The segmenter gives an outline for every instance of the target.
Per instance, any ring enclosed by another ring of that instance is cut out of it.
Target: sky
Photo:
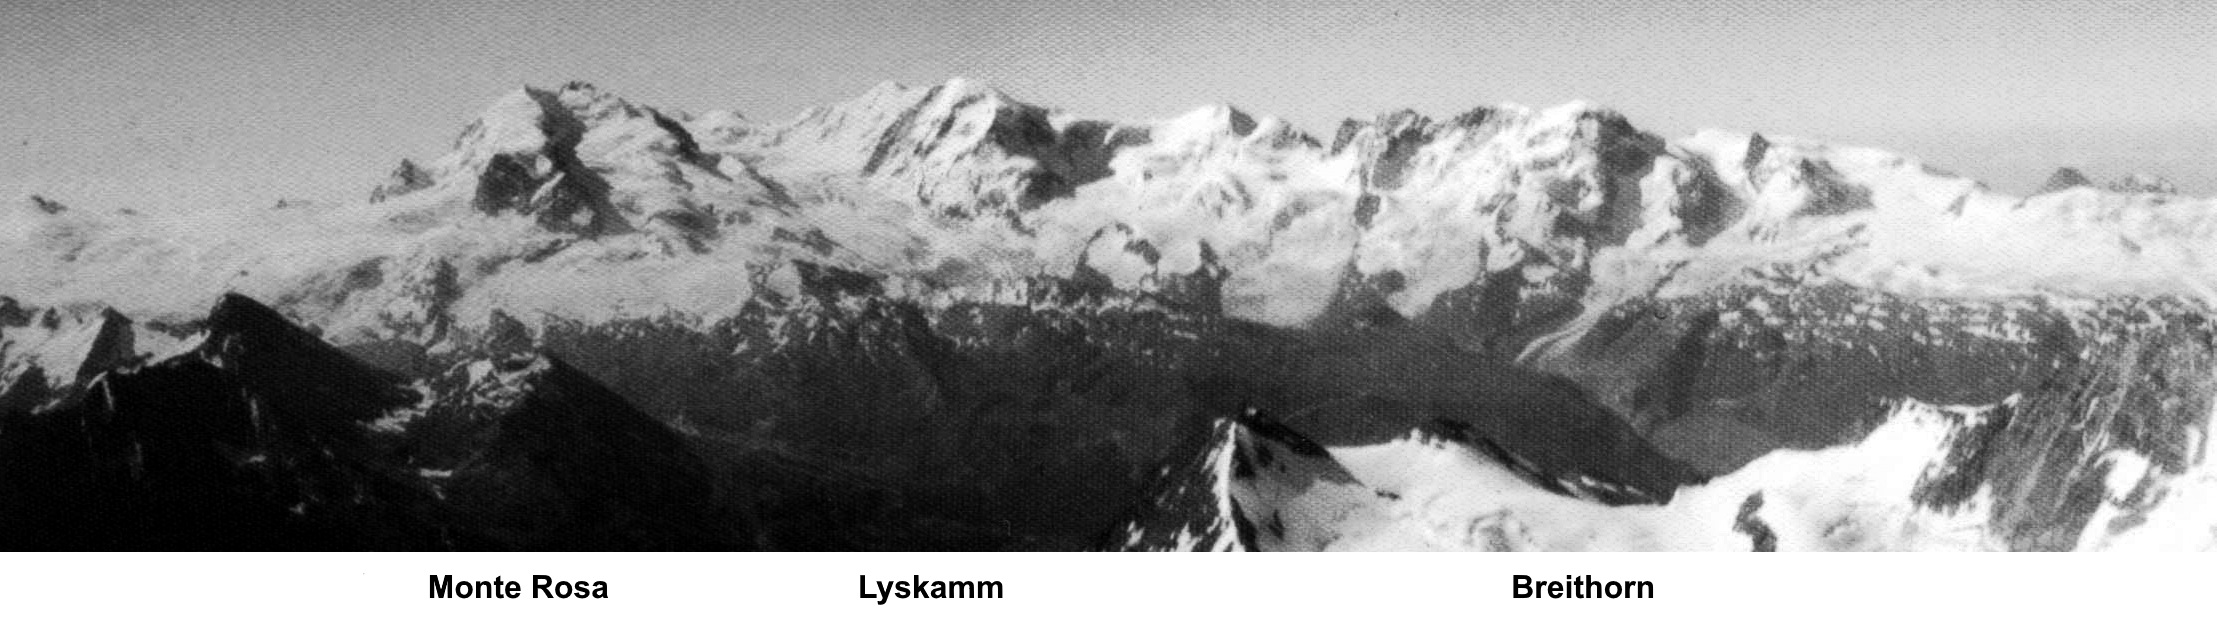
[[[91,0],[7,0],[0,4],[0,199],[36,193],[78,206],[148,210],[301,199],[358,201],[400,158],[435,158],[475,114],[508,90],[584,79],[638,104],[695,112],[725,108],[758,120],[783,120],[807,107],[850,99],[885,79],[925,85],[960,76],[982,81],[1025,101],[1112,120],[1162,118],[1205,104],[1228,103],[1328,137],[1339,120],[1407,108],[1439,117],[1502,101],[1544,106],[1581,98],[1623,111],[1637,126],[1672,137],[1712,126],[1885,147],[2014,192],[2030,191],[2058,166],[2078,166],[2098,180],[2143,170],[2170,178],[2194,194],[2217,194],[2217,3],[2186,0],[1901,2],[1897,1],[1487,2],[980,1],[532,2],[237,0],[156,3]]]

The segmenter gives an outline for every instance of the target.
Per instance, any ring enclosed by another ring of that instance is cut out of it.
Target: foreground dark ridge
[[[725,549],[749,544],[743,525],[716,507],[715,481],[703,461],[674,433],[557,359],[525,352],[460,362],[444,375],[414,380],[363,365],[251,299],[229,294],[209,313],[201,346],[158,361],[110,369],[41,409],[9,413],[0,434],[0,544],[10,549],[78,550]]]
[[[1154,314],[1127,318],[1040,317],[1013,309],[979,311],[1064,336],[986,357],[939,334],[989,327],[930,326],[913,306],[871,302],[852,315],[827,306],[810,313],[832,325],[757,359],[751,373],[812,391],[786,405],[754,399],[755,408],[800,409],[767,430],[785,441],[751,438],[721,419],[659,422],[561,359],[531,350],[529,335],[490,335],[480,346],[410,372],[379,369],[323,341],[252,299],[228,294],[207,316],[196,348],[158,360],[118,365],[45,391],[48,398],[6,414],[0,442],[0,543],[12,549],[893,549],[1078,547],[1094,540],[1143,494],[1138,478],[1154,461],[1101,445],[1070,446],[1055,437],[1094,438],[1118,419],[999,424],[1021,405],[1148,418],[1130,423],[1168,442],[1222,404],[1262,400],[1288,404],[1363,391],[1354,387],[1272,388],[1286,365],[1329,366],[1345,345],[1306,343],[1254,326],[1179,346],[1132,325],[1178,320]],[[1542,391],[1520,406],[1436,395],[1431,406],[1531,448],[1559,442],[1556,423],[1590,421],[1634,449],[1638,440],[1601,409],[1523,416],[1552,399]],[[1550,461],[1578,461],[1665,492],[1694,476],[1658,455],[1591,454],[1589,449],[1537,454]],[[607,361],[629,347],[681,345],[682,339],[600,342],[609,333],[584,327],[551,331],[545,343]],[[1086,331],[1176,347],[1184,361],[1143,362],[1084,344]],[[937,458],[998,450],[1008,462]],[[1010,434],[1047,442],[1028,456]],[[830,451],[882,453],[832,461]],[[656,370],[632,368],[619,375],[636,381]],[[732,395],[695,387],[693,400]],[[1367,421],[1358,417],[1332,430],[1357,431]],[[1406,430],[1406,421],[1388,419],[1377,425]]]

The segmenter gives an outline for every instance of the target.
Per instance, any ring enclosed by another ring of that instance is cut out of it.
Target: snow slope
[[[1228,512],[1239,512],[1243,519],[1214,524],[1236,535],[1208,535],[1269,543],[1267,549],[1333,550],[1618,551],[1710,550],[1731,551],[1972,550],[2004,547],[1985,532],[1984,512],[1989,493],[1979,488],[1964,498],[1934,502],[1934,492],[1951,485],[1954,454],[1977,443],[1985,415],[1982,409],[1904,402],[1885,423],[1860,442],[1821,451],[1780,451],[1707,483],[1682,489],[1667,504],[1616,506],[1551,491],[1514,461],[1420,431],[1383,444],[1324,448],[1329,456],[1306,457],[1281,450],[1276,455],[1295,459],[1245,459],[1257,465],[1242,476],[1220,467],[1218,494]],[[1226,436],[1215,456],[1253,456],[1253,445],[1289,446],[1288,442],[1227,420],[1239,429]],[[1276,533],[1323,536],[1260,541]],[[1178,545],[1210,542],[1199,536],[1185,535]],[[1131,543],[1147,536],[1133,530]]]

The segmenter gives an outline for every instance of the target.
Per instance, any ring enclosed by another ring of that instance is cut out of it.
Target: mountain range
[[[0,534],[9,549],[1266,549],[1917,550],[2206,549],[2217,544],[2217,475],[2206,451],[2217,390],[2207,249],[2217,248],[2217,204],[2144,174],[2102,184],[2066,168],[2033,196],[2006,195],[1901,154],[1777,135],[1713,130],[1667,139],[1584,101],[1539,110],[1503,104],[1436,119],[1406,110],[1343,123],[1327,138],[1222,104],[1151,122],[1097,119],[1027,103],[971,81],[892,85],[779,122],[641,106],[583,83],[517,90],[492,103],[436,160],[404,161],[355,204],[285,203],[192,213],[89,212],[40,196],[0,212]]]

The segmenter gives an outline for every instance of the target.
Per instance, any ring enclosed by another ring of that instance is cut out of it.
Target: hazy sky
[[[1888,147],[2014,191],[2028,190],[2057,165],[2079,165],[2099,180],[2148,169],[2201,194],[2217,193],[2217,3],[2188,0],[1984,2],[1497,2],[1117,2],[529,2],[214,0],[192,3],[0,0],[0,197],[39,192],[78,205],[148,209],[299,198],[357,199],[401,157],[434,157],[486,103],[518,85],[588,80],[638,103],[691,111],[730,109],[756,119],[784,119],[805,107],[851,98],[882,79],[931,84],[956,75],[982,80],[1027,101],[1112,118],[1163,118],[1204,103],[1227,102],[1327,137],[1338,119],[1406,107],[1437,116],[1504,100],[1544,106],[1580,97],[1616,107],[1644,128],[1675,136],[1703,127],[1745,129]]]

